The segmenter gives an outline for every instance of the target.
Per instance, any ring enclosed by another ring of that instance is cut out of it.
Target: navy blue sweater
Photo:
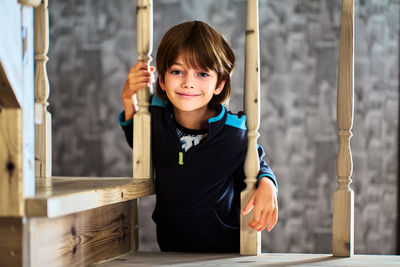
[[[233,114],[222,105],[219,106],[218,115],[209,119],[208,134],[201,143],[184,152],[176,132],[176,124],[172,115],[172,104],[162,100],[153,95],[150,110],[152,118],[152,154],[156,177],[156,206],[152,216],[157,226],[157,240],[162,251],[220,252],[239,252],[240,193],[245,187],[243,166],[246,155],[247,145],[246,117],[243,113]],[[272,171],[262,159],[264,155],[262,147],[258,146],[260,161],[260,172],[258,178],[265,176],[273,181],[277,187],[275,176]],[[121,112],[119,120],[129,144],[132,148],[132,120],[124,121],[124,112]]]

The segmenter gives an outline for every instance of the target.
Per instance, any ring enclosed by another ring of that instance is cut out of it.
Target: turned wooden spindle
[[[151,150],[151,117],[149,111],[150,99],[152,91],[151,86],[138,91],[136,95],[138,104],[139,110],[134,116],[133,142],[134,146],[133,153],[133,178],[146,178],[148,179],[152,177]],[[152,40],[153,36],[152,17],[152,0],[137,0],[137,42],[138,60],[149,63],[152,59],[150,55],[152,51]]]
[[[244,102],[245,112],[247,116],[248,142],[248,148],[244,166],[246,189],[241,194],[241,209],[242,211],[249,199],[255,190],[259,168],[259,159],[257,147],[257,140],[259,136],[258,132],[260,117],[260,96],[259,89],[260,85],[259,64],[259,45],[258,0],[247,0],[247,12],[246,35],[245,75]],[[248,224],[253,218],[253,211],[245,216],[241,216],[240,247],[240,253],[243,255],[257,255],[261,253],[261,233],[249,227]]]
[[[353,121],[353,105],[354,101],[353,97],[354,85],[353,81],[354,53],[354,5],[353,0],[342,0],[342,6],[339,50],[337,104],[337,119],[339,142],[339,149],[337,159],[337,178],[338,188],[334,193],[333,202],[333,217],[332,242],[333,256],[351,257],[354,253],[354,193],[350,187],[352,171],[352,158],[350,144],[351,132]]]
[[[35,91],[35,171],[36,177],[47,177],[51,176],[51,169],[52,165],[51,158],[51,114],[47,111],[49,92],[49,83],[47,74],[46,63],[48,59],[47,55],[49,43],[49,27],[48,4],[48,0],[43,0],[39,6],[34,8],[34,43],[35,65],[35,79],[34,83]]]

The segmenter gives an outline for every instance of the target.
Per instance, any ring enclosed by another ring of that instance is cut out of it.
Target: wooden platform
[[[137,252],[137,253],[124,256],[109,262],[98,264],[95,266],[102,267],[114,267],[137,266],[186,266],[190,267],[201,266],[333,266],[337,267],[346,266],[369,266],[373,267],[390,266],[400,266],[400,256],[357,255],[351,258],[340,258],[329,255],[317,254],[263,254],[259,256],[241,256],[237,254],[202,254],[180,253],[155,253]]]
[[[62,216],[108,205],[126,201],[149,195],[154,193],[154,184],[152,180],[146,179],[118,178],[66,177],[52,177],[48,178],[41,178],[36,180],[35,197],[25,199],[26,217],[46,217],[50,218]]]

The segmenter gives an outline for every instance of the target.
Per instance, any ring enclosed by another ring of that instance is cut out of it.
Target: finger
[[[246,215],[253,209],[254,205],[254,200],[253,196],[252,196],[247,203],[242,212],[242,215]]]
[[[146,70],[137,70],[133,72],[130,72],[128,75],[128,77],[129,79],[133,79],[141,77],[148,77],[155,76],[152,73]]]
[[[133,80],[129,80],[129,85],[130,89],[132,89],[138,86],[136,85],[138,84],[144,83],[148,84],[151,83],[151,79],[148,77],[141,77]]]
[[[269,212],[266,212],[264,218],[262,219],[262,223],[260,225],[257,229],[257,231],[263,231],[266,227],[270,225],[271,219],[271,214],[273,213]]]
[[[267,230],[269,232],[273,229],[276,224],[278,220],[278,211],[279,210],[275,209],[272,215],[272,219],[271,222],[268,227]]]
[[[136,83],[128,88],[134,93],[135,93],[139,90],[143,88],[149,87],[150,86],[150,82],[144,81],[145,82]]]
[[[253,220],[248,224],[251,228],[255,228],[256,224],[257,226],[259,222],[261,217],[261,211],[257,209],[254,209],[254,211]]]
[[[130,70],[129,73],[130,73],[140,70],[148,70],[149,68],[148,69],[148,64],[146,62],[142,61],[138,61]]]
[[[257,231],[262,231],[267,226],[267,222],[270,223],[266,220],[268,220],[269,212],[267,211],[263,211],[261,215],[260,221],[259,222],[255,227],[256,230],[257,228]]]

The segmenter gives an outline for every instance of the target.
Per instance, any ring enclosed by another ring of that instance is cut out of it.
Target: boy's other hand
[[[146,62],[142,61],[138,61],[136,65],[131,68],[124,86],[121,97],[125,108],[125,120],[131,119],[136,111],[137,113],[138,108],[136,104],[136,92],[143,88],[149,87],[155,80],[154,75],[155,67],[149,66]]]
[[[267,228],[267,231],[271,231],[277,222],[278,220],[278,207],[276,189],[277,191],[275,184],[269,179],[265,177],[262,177],[259,182],[259,185],[255,192],[253,193],[245,207],[242,212],[242,215],[247,215],[254,207],[254,215],[252,220],[249,224],[250,227],[257,230],[257,231],[261,231]]]

